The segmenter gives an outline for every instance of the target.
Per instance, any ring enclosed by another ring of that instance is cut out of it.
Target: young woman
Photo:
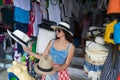
[[[48,44],[48,45],[44,53],[44,54],[41,55],[33,53],[34,52],[31,52],[29,48],[25,47],[23,47],[25,52],[29,53],[29,55],[31,55],[39,59],[40,59],[41,56],[50,55],[52,57],[54,64],[54,68],[55,66],[56,73],[51,75],[43,75],[41,80],[70,80],[70,79],[67,69],[69,65],[70,64],[74,54],[75,50],[75,46],[73,45],[72,38],[73,35],[71,31],[70,32],[70,28],[69,24],[68,24],[64,22],[60,22],[57,26],[50,26],[55,29],[56,33],[56,38],[55,40],[51,40]]]

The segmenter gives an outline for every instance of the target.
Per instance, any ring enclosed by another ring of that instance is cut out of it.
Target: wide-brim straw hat
[[[95,59],[92,59],[94,58],[86,54],[85,57],[85,61],[86,61],[91,64],[99,66],[99,65],[103,65],[107,57],[103,57]],[[96,57],[95,55],[94,57]]]
[[[12,32],[8,30],[7,31],[10,36],[11,37],[17,42],[23,46],[27,46],[28,41],[32,40],[31,39],[28,35],[23,32],[19,30],[14,30],[16,31]]]
[[[54,25],[50,27],[53,28],[55,31],[55,29],[60,28],[64,29],[66,31],[72,36],[73,36],[73,34],[70,28],[71,28],[70,25],[64,22],[60,22],[57,26],[55,25],[54,27]]]
[[[103,37],[98,36],[95,38],[95,42],[100,44],[103,45],[105,44],[105,42],[103,38]]]
[[[52,56],[47,55],[49,56],[41,56],[40,61],[39,59],[39,63],[35,64],[34,67],[36,73],[38,74],[45,75],[54,74],[56,72],[54,66],[53,65],[53,61],[51,57]]]
[[[86,41],[86,47],[87,49],[86,50],[98,52],[99,51],[103,51],[108,52],[107,46],[106,48],[105,46],[95,42],[91,41]]]

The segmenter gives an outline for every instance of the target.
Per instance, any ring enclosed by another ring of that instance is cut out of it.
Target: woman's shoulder
[[[75,49],[75,45],[73,43],[69,43],[70,46],[69,49]]]

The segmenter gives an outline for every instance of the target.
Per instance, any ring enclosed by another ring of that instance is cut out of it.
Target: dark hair
[[[63,33],[64,31],[65,37],[70,43],[73,43],[73,39],[72,35],[63,29],[62,28]],[[60,39],[58,38],[56,37],[56,39]]]

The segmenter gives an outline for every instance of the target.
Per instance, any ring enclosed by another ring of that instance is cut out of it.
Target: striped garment
[[[111,50],[115,48],[111,47],[107,58],[103,66],[103,67],[100,80],[116,80],[117,77],[120,72],[119,69],[120,71],[120,51],[118,51],[116,52],[117,56],[114,66],[112,62],[113,60],[113,55],[112,54],[113,50]]]

